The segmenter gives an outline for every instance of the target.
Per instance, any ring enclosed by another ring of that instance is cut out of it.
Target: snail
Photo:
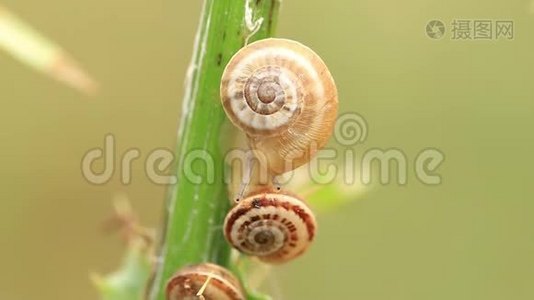
[[[223,107],[231,122],[247,135],[250,147],[257,153],[262,152],[257,157],[266,170],[274,177],[292,170],[308,162],[318,150],[326,144],[333,130],[338,106],[337,88],[327,67],[318,55],[309,48],[295,41],[284,39],[269,38],[252,43],[239,50],[231,59],[223,72],[220,89],[220,94]]]
[[[261,260],[268,263],[277,264],[289,261],[304,253],[308,248],[313,240],[317,226],[314,214],[302,199],[286,191],[273,192],[271,188],[260,192],[253,193],[241,201],[230,210],[225,219],[223,228],[225,237],[232,246],[244,254],[256,256]]]
[[[166,292],[166,300],[245,300],[243,289],[236,277],[226,269],[220,266],[210,263],[203,263],[196,265],[188,266],[175,273],[167,283]]]

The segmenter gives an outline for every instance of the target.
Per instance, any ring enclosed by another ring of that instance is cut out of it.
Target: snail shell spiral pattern
[[[245,300],[243,289],[236,277],[223,267],[209,263],[204,263],[183,268],[173,275],[167,284],[166,295],[166,300],[197,300],[201,299],[210,300]],[[205,289],[202,293],[202,298],[197,295],[204,285],[206,285]]]
[[[317,226],[313,212],[300,198],[284,193],[259,193],[246,198],[232,209],[226,217],[224,225],[224,233],[227,240],[238,250],[246,254],[259,257],[263,261],[274,264],[286,262],[300,255],[305,252],[313,240]]]
[[[327,67],[318,55],[309,48],[293,40],[271,38],[255,42],[243,48],[234,55],[226,67],[221,82],[221,99],[224,109],[230,120],[248,136],[252,147],[262,151],[264,157],[260,158],[275,175],[287,172],[309,161],[316,151],[325,145],[332,132],[338,108],[337,90],[333,79]]]

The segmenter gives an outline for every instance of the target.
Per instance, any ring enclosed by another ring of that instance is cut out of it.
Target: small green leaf
[[[102,300],[139,300],[144,299],[146,292],[146,286],[152,270],[151,256],[151,252],[147,249],[146,242],[139,238],[130,242],[121,266],[117,271],[103,277],[96,274],[91,275],[92,280],[100,292]]]

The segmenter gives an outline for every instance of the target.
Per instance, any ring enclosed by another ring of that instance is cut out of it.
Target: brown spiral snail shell
[[[210,300],[245,300],[243,289],[236,277],[226,269],[220,266],[210,263],[204,263],[196,265],[188,266],[175,273],[167,283],[166,292],[166,300],[197,300],[201,299]]]
[[[245,198],[231,209],[227,215],[224,224],[224,234],[229,243],[236,249],[245,254],[255,256],[265,262],[276,264],[285,262],[295,258],[305,252],[313,241],[317,225],[313,212],[300,198],[285,191],[277,192],[266,190],[266,191],[252,194]]]
[[[331,135],[337,114],[338,102],[337,90],[333,79],[326,65],[314,51],[298,42],[290,40],[270,38],[251,43],[238,51],[232,58],[226,67],[222,77],[220,91],[223,107],[230,120],[248,136],[251,148],[262,152],[259,158],[269,171],[275,176],[292,170],[308,162],[317,151],[325,145]]]

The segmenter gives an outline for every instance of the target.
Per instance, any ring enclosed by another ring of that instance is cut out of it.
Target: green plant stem
[[[160,258],[150,292],[150,300],[165,300],[165,284],[174,272],[186,265],[208,261],[225,266],[229,265],[230,249],[222,235],[222,224],[230,203],[227,196],[227,191],[224,181],[224,166],[220,135],[222,126],[227,121],[220,102],[219,93],[220,78],[227,62],[245,43],[271,36],[275,25],[280,0],[205,0],[193,58],[189,71],[179,133],[179,146],[177,152],[178,163],[176,169],[178,181],[167,204],[167,216],[164,236],[160,249]],[[202,182],[193,182],[194,176]]]

